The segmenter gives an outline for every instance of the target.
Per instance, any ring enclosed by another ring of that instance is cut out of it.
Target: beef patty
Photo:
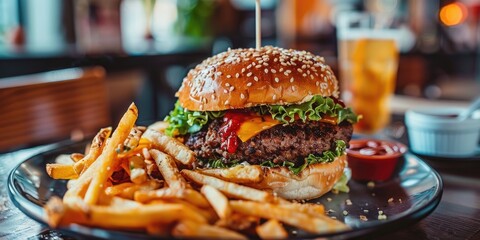
[[[235,153],[229,153],[220,147],[222,139],[220,135],[219,130],[223,122],[223,119],[216,119],[211,122],[200,131],[190,135],[186,139],[186,145],[193,150],[197,157],[204,160],[217,159],[221,159],[225,164],[235,160],[246,161],[252,164],[258,165],[265,161],[272,161],[277,164],[281,164],[284,161],[289,161],[299,165],[304,163],[304,158],[310,154],[319,155],[328,150],[334,150],[336,140],[342,140],[348,143],[352,137],[353,128],[351,124],[347,122],[343,122],[339,125],[334,125],[327,123],[316,121],[308,121],[304,123],[300,120],[287,125],[277,125],[269,129],[263,131],[245,142],[239,141],[239,145]],[[198,164],[203,165],[200,161]]]

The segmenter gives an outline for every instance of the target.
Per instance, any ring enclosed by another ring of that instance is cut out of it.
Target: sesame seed
[[[306,65],[302,65],[301,69],[302,67],[302,69],[306,69],[307,66]]]
[[[276,73],[276,70],[274,69],[269,70],[273,73]]]
[[[249,82],[247,83],[247,87],[249,87],[253,85],[251,84],[253,83]]]
[[[231,86],[229,90],[230,92],[234,90],[234,86]]]
[[[301,73],[304,71],[300,68],[298,68],[297,71]]]
[[[283,68],[281,68],[280,67],[279,72],[283,72]]]
[[[227,87],[230,87],[230,84],[229,83],[225,83],[226,88]]]
[[[224,93],[228,93],[228,90],[226,89],[224,89]]]
[[[314,78],[313,75],[310,75],[310,77],[313,81]]]
[[[347,216],[348,215],[348,211],[344,210],[343,213],[344,216]]]
[[[388,201],[388,203],[391,203],[395,200],[393,198],[389,198]]]
[[[262,64],[265,66],[269,66],[269,64],[265,62]]]
[[[226,100],[224,104],[224,105],[228,105],[229,104],[229,100]]]
[[[241,72],[244,73],[245,72],[245,68],[242,68]]]
[[[221,76],[222,74],[222,72],[216,72],[216,73],[217,76]]]
[[[262,67],[262,65],[257,65],[258,66],[254,67],[258,69]]]
[[[294,78],[292,77],[291,76],[290,82],[293,83],[294,82]]]
[[[240,74],[238,73],[236,73],[235,77],[236,75],[236,78],[239,78]]]
[[[276,94],[274,94],[272,98],[273,98],[274,101],[276,98]]]
[[[267,73],[268,73],[268,69],[265,69],[264,72]]]
[[[290,87],[292,88],[292,91],[295,91],[295,86]]]
[[[245,96],[242,92],[240,96],[242,98],[240,99],[245,99]]]
[[[305,73],[302,74],[303,77],[307,77],[307,74]]]
[[[227,78],[231,78],[231,75],[227,75]]]
[[[250,73],[247,73],[247,77],[248,77],[252,76],[252,72],[248,72]]]
[[[276,83],[279,83],[279,78],[278,77],[274,77],[276,78],[274,79]]]
[[[347,199],[346,201],[346,205],[352,205],[352,203],[350,199]]]
[[[257,64],[254,62],[251,63],[253,67],[254,66]]]
[[[258,77],[256,76],[254,76],[254,80],[257,81],[258,81]]]
[[[319,81],[317,81],[316,84],[317,88],[320,84]]]

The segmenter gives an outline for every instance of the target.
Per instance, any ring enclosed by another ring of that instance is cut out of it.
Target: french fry
[[[238,165],[230,168],[221,169],[223,168],[205,169],[200,169],[196,170],[203,174],[211,176],[225,180],[230,182],[243,184],[248,183],[260,183],[263,179],[263,172],[261,166],[257,165],[250,165],[246,166],[242,165]]]
[[[127,188],[121,193],[117,196],[127,199],[134,199],[134,196],[137,191],[150,191],[155,190],[161,187],[162,185],[158,182],[153,180],[149,180],[149,181],[142,184],[137,184],[133,186]]]
[[[175,199],[177,198],[182,199],[202,208],[206,208],[211,207],[209,203],[202,194],[192,189],[181,189],[177,190],[169,188],[164,188],[153,191],[139,191],[134,194],[134,199],[139,202],[146,203],[153,200],[160,199]]]
[[[96,202],[100,188],[104,187],[103,185],[111,173],[108,173],[115,167],[114,162],[115,147],[124,140],[135,120],[138,113],[136,107],[133,103],[122,118],[117,129],[110,140],[107,143],[102,153],[97,160],[93,162],[91,166],[83,173],[80,176],[70,187],[64,195],[64,202],[70,202],[76,197],[81,196],[82,198],[90,185],[92,187],[88,195],[89,203]],[[90,183],[95,179],[95,185]]]
[[[73,166],[73,165],[60,164],[55,163],[51,164],[47,164],[46,167],[47,174],[52,178],[55,179],[74,179],[78,178],[78,174],[74,171]]]
[[[116,149],[118,153],[122,153],[130,151],[134,149],[139,149],[137,148],[138,146],[142,135],[145,131],[147,129],[143,126],[134,126],[130,131],[129,135],[127,137],[123,143]],[[140,150],[143,148],[139,148]]]
[[[184,165],[191,166],[195,159],[194,153],[186,146],[181,143],[175,139],[166,135],[165,134],[148,128],[142,137],[153,143],[158,149],[174,157],[178,161]]]
[[[129,108],[120,121],[117,128],[114,132],[111,138],[107,143],[102,153],[99,157],[95,162],[99,162],[99,166],[96,173],[93,177],[85,195],[85,202],[88,204],[94,204],[97,202],[99,193],[107,179],[111,175],[114,164],[116,154],[115,149],[119,144],[124,142],[130,131],[133,127],[136,120],[138,116],[138,110],[134,103],[132,103]]]
[[[162,202],[165,203],[177,203],[182,204],[191,209],[190,210],[190,211],[194,211],[202,215],[209,222],[214,222],[218,219],[217,215],[213,209],[209,208],[201,208],[185,200],[180,199],[176,198],[172,198],[174,199],[170,199],[162,200],[166,202]],[[156,202],[160,200],[154,200],[149,203],[150,204],[159,204]]]
[[[128,160],[130,173],[129,173],[131,181],[136,184],[140,184],[146,181],[147,179],[147,174],[145,170],[145,163],[142,157],[135,155],[136,156],[131,156]]]
[[[188,178],[198,184],[205,185],[209,185],[219,190],[228,196],[236,198],[256,201],[263,202],[274,202],[276,199],[273,194],[267,192],[252,188],[229,182],[213,177],[202,174],[194,171],[188,170],[182,170],[182,174],[183,174]]]
[[[172,233],[173,236],[179,238],[197,238],[218,239],[247,239],[246,237],[236,232],[223,228],[216,226],[208,225],[191,221],[185,220],[180,222],[173,228]]]
[[[325,216],[318,216],[314,217],[304,213],[293,211],[283,208],[279,205],[267,203],[261,203],[250,201],[230,201],[230,205],[234,211],[247,215],[268,219],[274,219],[295,227],[299,228],[312,233],[317,233],[319,234],[329,232],[336,232],[349,229],[349,227],[342,223]]]
[[[161,236],[166,237],[170,235],[170,229],[173,228],[169,225],[160,223],[151,223],[146,226],[146,230],[149,235],[157,236]]]
[[[71,165],[75,163],[74,162],[71,158],[70,155],[66,154],[62,154],[58,155],[55,159],[55,162],[54,163],[67,165]]]
[[[135,201],[119,197],[114,196],[110,196],[104,195],[106,196],[101,196],[99,199],[98,205],[101,206],[106,206],[122,208],[127,208],[140,207],[143,205],[142,204]]]
[[[187,207],[184,204],[163,204],[143,205],[136,207],[125,207],[121,208],[117,206],[104,206],[92,205],[85,211],[73,208],[68,206],[59,225],[57,226],[65,226],[74,223],[111,229],[114,228],[120,228],[133,229],[144,228],[154,223],[168,224],[182,220],[189,220],[195,222],[205,223],[206,219],[200,214],[191,210]]]
[[[84,158],[85,156],[84,154],[78,153],[72,153],[70,156],[71,160],[75,162],[77,162]]]
[[[105,193],[110,196],[115,196],[120,194],[128,188],[135,185],[134,183],[128,182],[124,182],[126,183],[122,183],[105,188]]]
[[[291,211],[295,211],[304,213],[314,217],[321,217],[325,216],[325,209],[323,205],[316,204],[310,203],[306,203],[300,204],[302,203],[293,203],[287,202],[289,203],[283,203],[278,205],[278,207]]]
[[[220,218],[221,219],[227,219],[231,214],[231,210],[227,197],[220,192],[220,191],[215,188],[208,185],[204,185],[201,189],[201,192],[209,202],[212,207]]]
[[[44,207],[44,211],[46,216],[46,221],[48,225],[54,228],[58,226],[65,213],[65,207],[62,201],[59,197],[55,196],[52,196],[47,202]]]
[[[261,225],[257,227],[256,226],[256,231],[258,235],[259,235],[261,239],[284,239],[288,238],[288,234],[281,224],[276,220],[268,220],[268,221]]]
[[[259,224],[260,220],[260,218],[252,216],[248,216],[240,213],[232,212],[233,213],[229,216],[230,217],[225,219],[221,219],[215,223],[216,226],[225,227],[231,229],[231,230],[242,231],[251,229]]]
[[[79,160],[74,164],[74,168],[78,175],[86,171],[86,170],[98,157],[101,153],[105,145],[107,140],[111,133],[112,129],[111,127],[106,127],[108,128],[103,128],[97,133],[89,147],[88,154],[83,156],[83,158]]]
[[[168,122],[162,121],[158,121],[148,126],[148,129],[150,129],[160,132],[164,132],[168,126],[169,125]]]
[[[175,163],[173,158],[166,154],[154,149],[148,151],[155,161],[161,174],[168,185],[170,189],[185,189],[188,185],[184,178],[180,173]]]

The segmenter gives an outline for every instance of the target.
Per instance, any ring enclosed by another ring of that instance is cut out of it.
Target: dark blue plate
[[[315,235],[290,228],[290,238],[310,238],[329,237],[335,239],[342,239],[368,235],[375,235],[401,228],[415,223],[432,212],[440,201],[442,193],[442,182],[439,174],[421,159],[411,153],[407,153],[400,163],[394,176],[390,180],[378,183],[372,188],[364,182],[349,181],[351,192],[338,194],[328,193],[320,198],[310,201],[324,204],[328,215],[346,223],[353,229],[344,232]],[[56,196],[62,197],[66,190],[66,181],[50,179],[45,170],[45,164],[54,162],[56,157],[60,154],[67,154],[75,152],[83,152],[86,143],[76,143],[59,146],[53,150],[39,154],[28,159],[13,169],[8,178],[8,188],[10,197],[15,205],[28,216],[40,222],[45,223],[42,207],[50,197]],[[150,239],[151,237],[144,233],[138,232],[130,232],[118,230],[108,230],[78,225],[74,225],[59,230],[65,233],[83,238],[93,237],[109,239]],[[378,219],[379,211],[388,217],[382,220]]]

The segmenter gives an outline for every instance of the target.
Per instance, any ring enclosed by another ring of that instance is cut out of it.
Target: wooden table
[[[406,228],[394,231],[388,234],[380,236],[369,236],[368,239],[445,239],[453,240],[456,239],[470,239],[468,240],[480,239],[480,159],[477,160],[463,161],[451,159],[446,160],[430,159],[425,160],[438,171],[442,177],[444,184],[443,196],[439,205],[432,214],[428,216],[419,222]],[[59,239],[56,237],[61,237],[65,240],[70,238],[47,228],[30,219],[17,209],[15,207],[8,198],[6,182],[9,171],[24,159],[36,153],[40,152],[47,147],[43,146],[32,149],[23,150],[12,153],[0,155],[0,239],[26,239],[32,237],[36,237],[36,239]]]

